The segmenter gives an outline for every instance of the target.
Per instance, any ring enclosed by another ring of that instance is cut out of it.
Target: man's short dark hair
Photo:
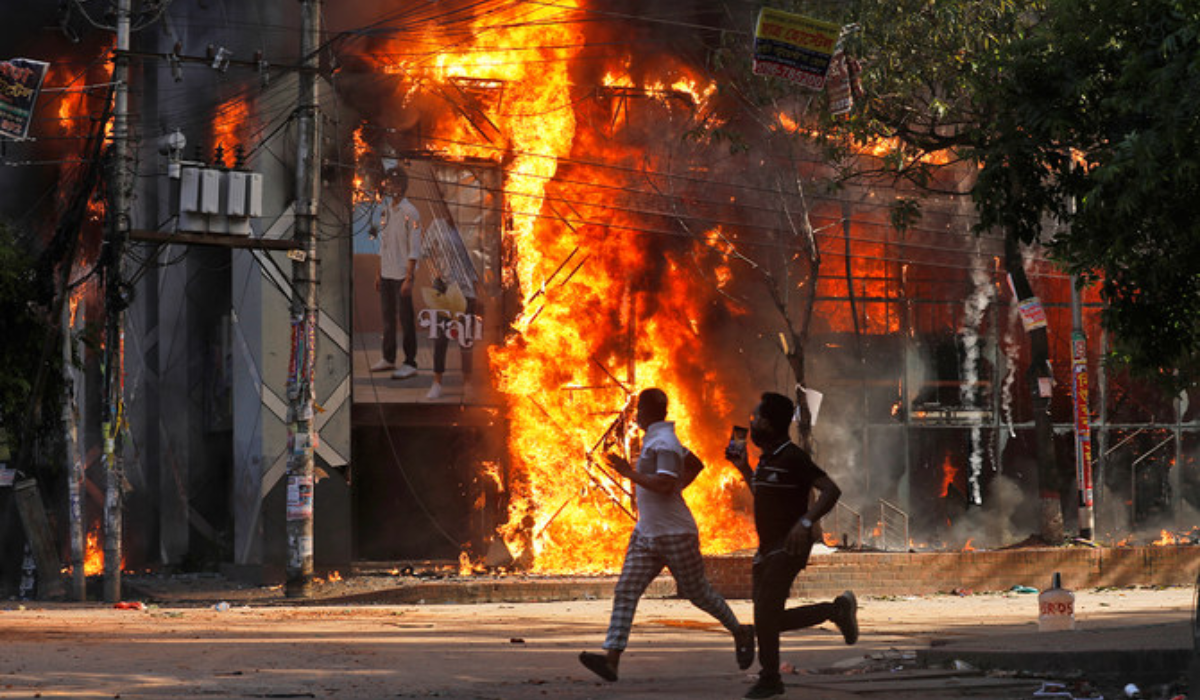
[[[398,165],[391,169],[384,172],[384,178],[385,187],[398,196],[403,197],[407,192],[409,181],[406,171]]]
[[[781,394],[770,392],[765,392],[761,395],[760,414],[775,431],[781,435],[787,435],[795,412],[795,405],[792,400]]]
[[[640,392],[638,398],[638,406],[644,416],[654,422],[665,419],[667,413],[668,401],[666,393],[662,390],[658,388],[647,388]]]

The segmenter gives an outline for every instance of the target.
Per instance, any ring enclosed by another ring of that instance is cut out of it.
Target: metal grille
[[[861,548],[863,543],[862,515],[839,500],[836,504],[831,518],[826,521],[831,525],[825,531],[835,537],[837,541],[833,544],[825,542],[831,546],[843,546],[853,548]]]
[[[909,547],[909,517],[905,512],[895,505],[881,498],[880,501],[879,535],[877,541],[878,548],[884,551],[907,551]]]

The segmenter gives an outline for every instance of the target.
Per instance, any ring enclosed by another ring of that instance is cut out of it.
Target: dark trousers
[[[445,371],[445,365],[447,348],[450,341],[443,327],[439,333],[434,346],[434,372],[440,374]],[[462,348],[461,367],[464,378],[471,374],[473,366],[471,348]],[[473,316],[475,312],[476,302],[475,298],[467,298],[465,313],[468,317]],[[440,312],[441,320],[445,320],[447,312]]]
[[[760,677],[767,679],[780,679],[780,636],[782,632],[810,627],[832,619],[834,608],[833,603],[820,603],[785,609],[792,583],[801,570],[806,566],[808,555],[796,556],[790,555],[782,550],[776,550],[768,555],[756,554],[752,571],[752,589],[755,627],[758,645],[758,654],[761,667]]]
[[[382,352],[383,359],[395,363],[397,350],[396,339],[396,320],[399,316],[403,341],[404,363],[416,367],[416,335],[414,303],[412,294],[401,294],[403,281],[383,278],[380,282],[381,303],[383,327]]]

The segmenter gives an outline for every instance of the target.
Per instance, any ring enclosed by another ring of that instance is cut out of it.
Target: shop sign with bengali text
[[[45,62],[21,58],[15,58],[0,62],[0,137],[14,139],[22,139],[27,136],[34,107],[49,65]]]
[[[783,78],[808,88],[819,90],[824,87],[827,72],[842,31],[840,25],[764,7],[760,12],[756,27],[754,47],[754,74]]]

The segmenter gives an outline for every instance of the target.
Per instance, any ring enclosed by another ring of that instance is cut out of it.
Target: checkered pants
[[[666,565],[675,580],[679,594],[715,618],[733,634],[739,629],[738,619],[726,602],[711,586],[705,577],[698,536],[693,534],[644,537],[635,531],[630,538],[621,574],[615,588],[609,629],[603,647],[607,650],[625,650],[638,603],[645,590]]]

